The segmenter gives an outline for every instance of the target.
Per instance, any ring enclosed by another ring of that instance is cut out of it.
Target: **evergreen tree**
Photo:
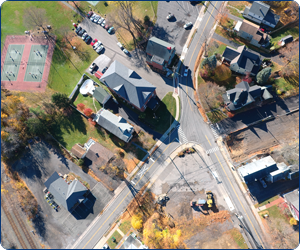
[[[266,68],[262,70],[257,74],[256,79],[257,83],[262,85],[262,84],[266,83],[269,78],[271,74],[272,69],[270,67],[266,67]]]

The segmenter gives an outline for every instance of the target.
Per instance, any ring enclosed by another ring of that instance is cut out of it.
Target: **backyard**
[[[271,42],[270,40],[271,45],[269,46],[275,46],[273,47],[278,48],[281,46],[277,43],[284,37],[290,35],[292,35],[295,40],[298,36],[299,38],[299,26],[294,26],[296,27],[283,29],[279,31],[272,34],[271,35]]]

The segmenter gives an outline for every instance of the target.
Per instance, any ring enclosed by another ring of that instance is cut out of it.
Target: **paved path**
[[[61,1],[61,2],[74,11],[78,14],[82,16],[83,17],[85,17],[85,15],[81,12],[75,8],[65,1]]]

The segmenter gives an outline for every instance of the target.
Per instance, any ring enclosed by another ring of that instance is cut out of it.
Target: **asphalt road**
[[[185,136],[188,141],[196,141],[202,144],[205,149],[211,151],[210,156],[214,164],[214,166],[217,170],[218,175],[236,209],[237,214],[242,215],[249,227],[249,229],[255,239],[260,245],[264,245],[265,248],[268,247],[261,237],[263,235],[259,225],[254,216],[235,180],[222,155],[216,148],[218,147],[215,141],[215,137],[210,128],[203,120],[197,108],[194,98],[194,92],[190,71],[187,77],[180,77],[180,95],[182,106],[180,125],[182,132],[180,136],[180,140],[183,141]],[[196,59],[201,46],[213,28],[215,18],[217,14],[222,2],[211,2],[209,7],[195,36],[185,57],[184,64],[185,65],[189,66],[190,70],[193,70]]]
[[[146,163],[143,166],[132,181],[126,183],[127,185],[123,190],[117,197],[107,208],[103,214],[97,220],[94,226],[84,234],[82,238],[72,247],[78,249],[92,249],[115,221],[118,217],[125,209],[137,193],[148,181],[155,173],[159,168],[167,166],[163,164],[170,154],[179,144],[175,139],[177,135],[175,130],[165,141],[166,144],[163,143],[155,152],[151,157],[152,160],[150,160]],[[168,144],[168,139],[170,139],[172,143]]]

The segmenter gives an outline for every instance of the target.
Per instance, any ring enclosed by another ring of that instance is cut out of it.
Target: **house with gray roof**
[[[288,205],[291,212],[294,218],[298,221],[299,221],[299,188],[291,192],[284,194],[283,196],[285,200]]]
[[[254,1],[251,7],[246,6],[246,7],[243,13],[243,17],[247,19],[260,25],[263,24],[268,26],[272,28],[275,28],[280,19],[280,16],[272,12],[269,5],[264,3],[260,1]]]
[[[260,68],[261,62],[260,56],[252,52],[248,51],[245,45],[242,46],[240,46],[236,49],[227,46],[222,56],[222,62],[227,65],[229,65],[229,68],[233,71],[237,73],[245,75],[249,72],[251,76],[255,76],[258,72]]]
[[[173,45],[169,43],[155,37],[151,37],[148,41],[146,49],[147,56],[146,59],[147,64],[151,66],[160,70],[166,70],[166,68],[170,65],[175,54],[175,45]]]
[[[144,112],[146,108],[148,103],[152,98],[156,96],[156,87],[144,79],[139,76],[135,71],[129,69],[118,61],[114,61],[103,75],[101,80],[110,90],[113,93],[127,102],[134,107],[142,112]]]
[[[85,200],[86,196],[89,192],[89,191],[80,181],[76,179],[72,181],[72,182],[68,184],[57,172],[54,172],[44,184],[48,190],[54,197],[54,199],[58,205],[62,206],[68,210],[68,211],[72,212],[72,210],[76,208],[79,204]]]
[[[250,87],[248,83],[248,82],[243,81],[238,84],[237,84],[235,88],[227,91],[226,92],[223,96],[224,102],[226,106],[226,108],[230,111],[234,111],[239,109],[254,102],[259,99],[260,100],[267,100],[273,98],[273,97],[270,93],[267,87],[263,87],[256,85]]]
[[[96,122],[105,129],[119,138],[125,142],[129,142],[132,137],[134,132],[134,128],[123,118],[121,116],[117,116],[112,113],[109,111],[102,108],[102,109],[98,111],[98,112],[93,120]]]
[[[104,105],[111,97],[111,96],[105,89],[100,86],[98,87],[96,87],[93,93],[93,97],[100,103],[101,103],[103,107]]]

